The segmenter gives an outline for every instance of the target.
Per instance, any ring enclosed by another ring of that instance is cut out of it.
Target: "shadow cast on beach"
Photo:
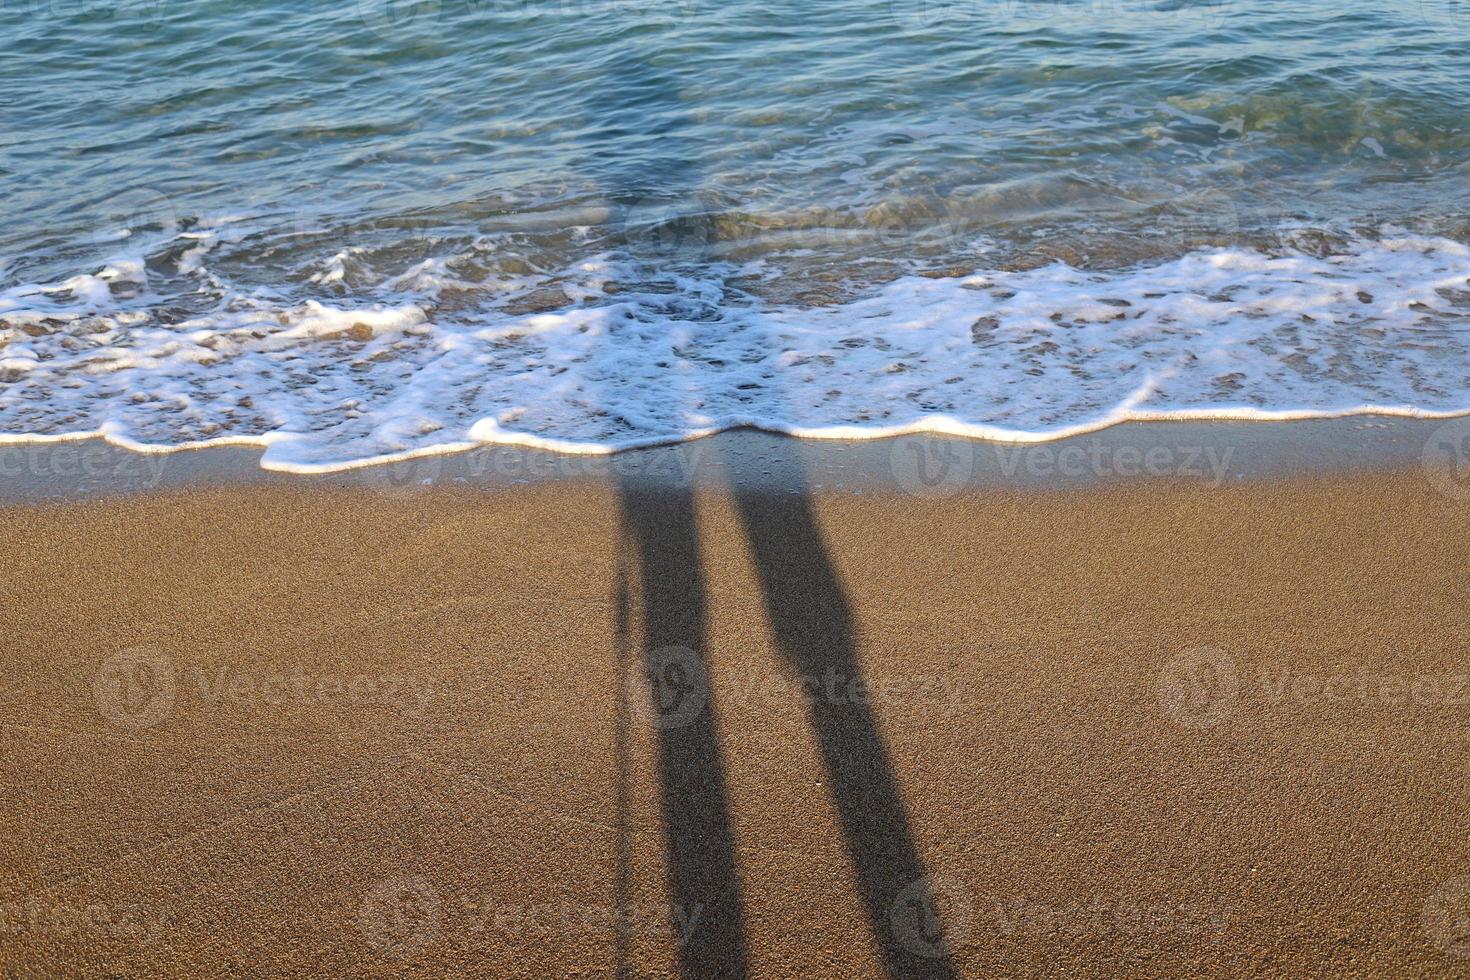
[[[618,592],[626,670],[640,664],[652,699],[671,903],[681,922],[697,911],[698,928],[681,939],[681,969],[684,976],[740,976],[748,973],[743,904],[731,824],[725,762],[721,751],[707,632],[707,598],[693,489],[620,486],[622,534],[637,573],[624,568]],[[807,699],[808,712],[868,922],[890,977],[942,977],[954,975],[930,894],[923,891],[921,941],[916,944],[894,930],[905,897],[927,878],[877,719],[869,704],[829,694],[864,686],[849,606],[806,492],[778,494],[735,492],[735,499],[759,577],[772,638],[785,666],[799,676],[834,677],[835,685]],[[635,652],[631,638],[635,605],[641,606],[641,639]],[[626,894],[626,864],[620,874],[619,893]],[[626,752],[626,728],[620,738],[620,754]]]
[[[627,912],[631,882],[628,772],[634,697],[651,700],[659,783],[672,912],[680,938],[681,973],[689,977],[747,975],[748,941],[724,757],[721,748],[708,630],[708,602],[693,480],[656,487],[623,478],[618,487],[623,560],[617,589],[622,677],[639,670],[647,686],[620,685],[617,740],[620,843],[615,888],[620,911]],[[814,695],[807,705],[862,903],[889,976],[940,977],[952,975],[949,953],[888,751],[869,703]],[[623,247],[653,240],[671,265],[715,276],[714,230],[700,206],[699,150],[687,136],[689,122],[677,79],[649,60],[634,56],[613,60],[592,117],[607,141],[595,161],[607,189],[611,214],[620,216]],[[799,473],[792,493],[762,494],[732,489],[755,563],[774,644],[786,668],[800,676],[833,676],[842,691],[864,687],[851,611]],[[673,326],[686,318],[691,335],[717,328],[723,313],[702,300],[684,309],[667,303],[653,315]],[[658,163],[631,166],[615,152],[632,133],[657,142],[664,152]],[[903,914],[918,922],[919,937],[895,934],[895,922]],[[618,937],[618,973],[630,974],[626,935]],[[780,414],[779,394],[768,386],[764,408]],[[662,204],[650,214],[638,206],[652,197]],[[642,227],[650,217],[664,227]]]
[[[682,971],[687,976],[745,975],[747,960],[742,926],[744,915],[736,864],[727,783],[715,725],[713,695],[705,662],[707,605],[692,497],[686,494],[646,494],[622,488],[621,523],[625,546],[637,556],[638,600],[642,608],[641,651],[632,650],[631,623],[634,584],[626,564],[620,571],[618,597],[622,677],[641,669],[653,694],[652,712],[643,717],[658,731],[657,754],[662,816],[665,829],[671,911],[676,922],[697,922],[695,934],[679,936]],[[619,763],[625,767],[630,713],[625,706],[619,722]],[[627,889],[626,843],[621,854],[617,890],[625,908]],[[625,799],[618,805],[623,841],[628,839]],[[620,973],[626,973],[626,959],[620,954]]]

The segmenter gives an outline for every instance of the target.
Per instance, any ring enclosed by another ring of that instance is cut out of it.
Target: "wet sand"
[[[0,775],[0,963],[18,975],[423,974],[872,976],[1119,974],[1465,975],[1470,972],[1470,660],[1470,504],[1409,470],[1215,486],[1169,479],[1087,490],[965,493],[937,500],[890,493],[726,494],[569,481],[491,492],[446,488],[405,495],[274,486],[200,489],[0,510],[3,723],[8,750]]]
[[[794,490],[915,492],[922,496],[1014,489],[1078,489],[1165,478],[1213,486],[1242,481],[1445,465],[1444,447],[1470,437],[1470,415],[1450,420],[1363,415],[1287,421],[1165,421],[1127,422],[1070,437],[1036,443],[1009,443],[921,433],[882,439],[799,439],[751,428],[736,428],[711,437],[609,454],[570,454],[506,444],[486,444],[469,451],[417,456],[388,463],[307,474],[265,469],[261,448],[226,444],[198,450],[139,453],[93,438],[44,442],[0,442],[0,504],[95,498],[152,491],[267,486],[295,489],[359,489],[400,494],[428,487],[493,490],[567,481],[614,481],[642,488],[737,486],[752,492],[788,492]],[[931,464],[944,456],[951,465],[922,470],[915,464],[922,455]]]

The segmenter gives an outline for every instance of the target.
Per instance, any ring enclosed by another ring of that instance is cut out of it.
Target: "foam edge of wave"
[[[1340,409],[1263,409],[1249,406],[1147,411],[1125,408],[1090,421],[1043,432],[1009,429],[936,415],[893,426],[840,425],[808,427],[753,420],[737,420],[672,436],[651,437],[614,443],[592,443],[553,439],[502,429],[492,420],[482,420],[471,427],[469,440],[456,440],[393,453],[322,463],[272,459],[270,449],[286,445],[301,434],[281,431],[249,436],[230,436],[172,444],[147,443],[133,438],[109,423],[96,430],[41,434],[0,433],[0,445],[54,444],[98,439],[111,446],[142,454],[157,455],[235,446],[263,449],[258,466],[268,472],[319,476],[393,464],[425,457],[451,455],[498,446],[516,447],[575,456],[606,456],[634,450],[687,443],[735,430],[752,430],[799,439],[830,441],[876,441],[914,435],[941,435],[992,443],[1037,444],[1078,437],[1128,423],[1169,422],[1281,422],[1370,417],[1434,420],[1470,417],[1470,407],[1451,410],[1431,410],[1408,406],[1363,405]]]

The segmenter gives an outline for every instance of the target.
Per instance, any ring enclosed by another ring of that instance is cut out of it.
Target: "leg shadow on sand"
[[[620,486],[625,563],[618,589],[625,668],[643,670],[649,721],[655,727],[674,924],[696,922],[691,933],[679,936],[682,973],[688,977],[743,976],[748,972],[742,901],[731,828],[725,761],[720,751],[711,664],[707,658],[706,595],[692,489]],[[774,641],[786,667],[799,676],[831,678],[807,703],[860,895],[888,975],[896,977],[952,977],[948,950],[889,755],[871,706],[840,693],[865,688],[850,610],[806,492],[774,493],[733,491],[758,572]],[[632,647],[633,609],[641,607],[641,641]],[[626,728],[622,728],[620,752],[626,760]]]
[[[641,669],[653,702],[640,714],[657,732],[658,771],[669,880],[670,922],[679,945],[682,974],[689,977],[744,976],[747,972],[741,893],[736,866],[727,784],[715,724],[715,709],[706,660],[706,601],[692,495],[685,492],[652,492],[623,486],[620,494],[624,564],[619,573],[618,598],[622,677]],[[618,891],[627,895],[627,801],[619,801],[623,838]],[[632,650],[631,593],[636,583],[642,614],[640,651]],[[619,754],[625,766],[631,709],[620,710]],[[624,702],[643,693],[623,687]],[[620,956],[619,973],[628,974],[626,957]],[[637,571],[627,568],[630,557]]]
[[[867,690],[858,655],[850,610],[812,509],[810,496],[803,490],[793,494],[735,494],[762,586],[764,601],[777,647],[785,663],[801,677],[835,678],[808,700],[810,721],[817,737],[847,849],[870,923],[891,977],[951,977],[949,956],[895,774],[874,713],[867,701],[829,696],[832,691]]]

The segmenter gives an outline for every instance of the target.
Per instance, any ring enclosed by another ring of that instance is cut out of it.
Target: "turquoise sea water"
[[[747,422],[814,434],[920,426],[1036,438],[1137,414],[1318,414],[1375,408],[1435,413],[1470,410],[1470,280],[1470,0],[1363,2],[1123,0],[841,0],[829,3],[454,2],[337,4],[42,0],[0,4],[0,342],[0,430],[15,439],[101,431],[119,440],[167,446],[230,438],[269,442],[268,464],[308,468],[489,440],[530,440],[597,450]]]

